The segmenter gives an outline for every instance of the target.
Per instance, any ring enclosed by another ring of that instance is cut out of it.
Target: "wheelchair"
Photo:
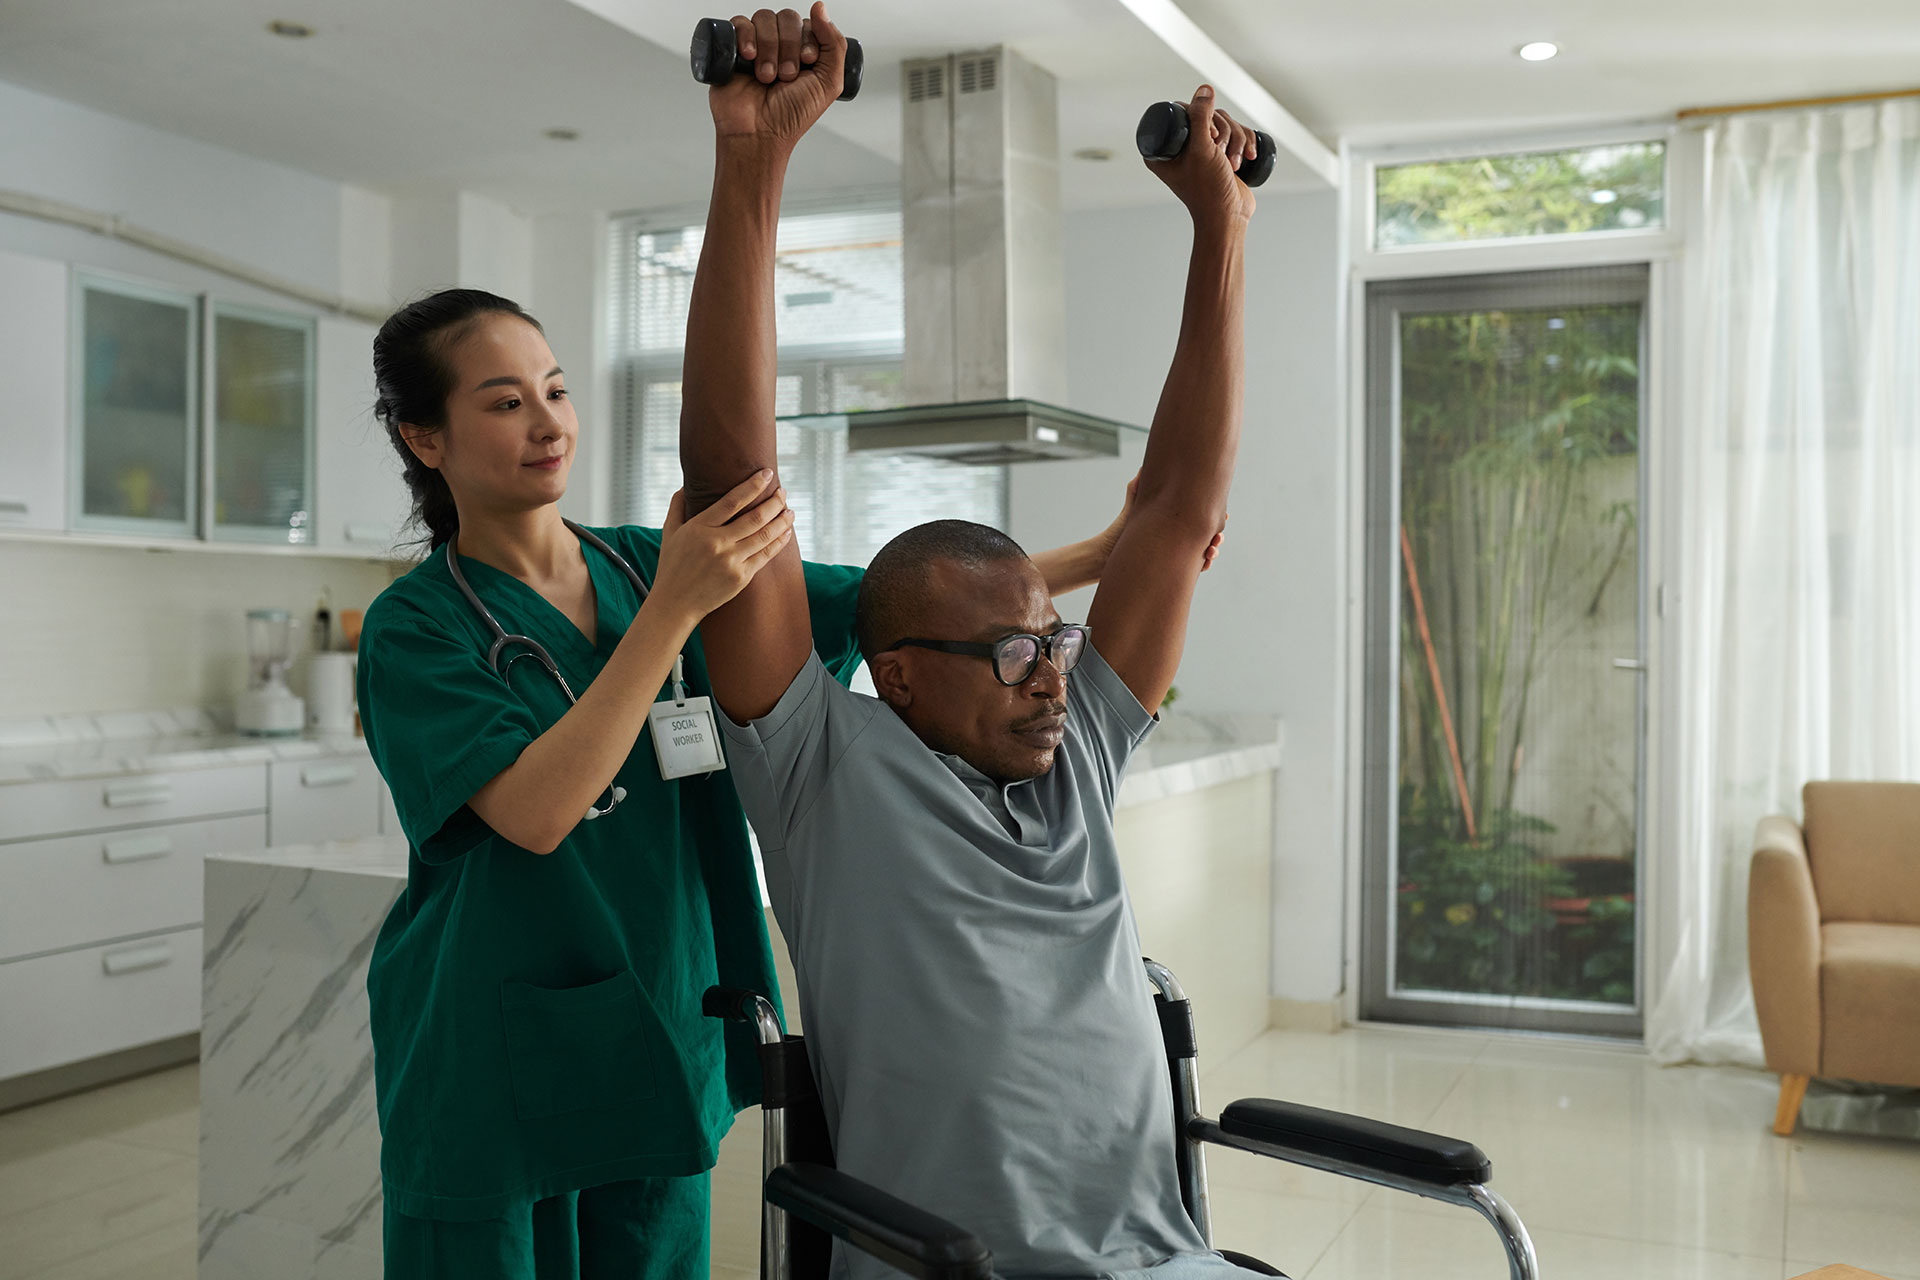
[[[770,1002],[755,992],[714,986],[703,996],[706,1015],[746,1025],[755,1031],[764,1079],[761,1280],[825,1280],[833,1237],[919,1280],[991,1280],[993,1256],[969,1231],[837,1170],[823,1110],[802,1037],[785,1035]],[[1538,1280],[1537,1258],[1527,1230],[1506,1201],[1488,1186],[1490,1161],[1471,1143],[1331,1111],[1271,1100],[1249,1099],[1233,1102],[1214,1120],[1199,1112],[1197,1042],[1190,1001],[1169,968],[1145,959],[1170,1070],[1179,1180],[1185,1208],[1208,1247],[1213,1248],[1205,1158],[1207,1144],[1246,1151],[1472,1209],[1488,1219],[1501,1238],[1513,1280]],[[1284,1277],[1284,1273],[1258,1260],[1220,1248],[1226,1260],[1256,1273]]]

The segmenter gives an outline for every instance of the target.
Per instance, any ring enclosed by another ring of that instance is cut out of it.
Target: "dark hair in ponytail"
[[[450,349],[462,339],[480,317],[491,314],[511,315],[544,332],[539,322],[513,301],[476,289],[447,289],[413,301],[386,319],[373,343],[373,361],[376,389],[375,416],[384,423],[391,443],[403,463],[403,476],[414,500],[410,523],[426,531],[429,552],[439,547],[458,532],[457,510],[450,490],[441,472],[424,464],[406,444],[401,426],[432,429],[444,427],[455,372],[447,357]]]

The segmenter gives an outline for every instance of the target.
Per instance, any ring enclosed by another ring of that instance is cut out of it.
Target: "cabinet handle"
[[[159,941],[105,953],[102,961],[105,974],[115,976],[160,967],[170,963],[173,957],[172,943]]]
[[[171,782],[163,781],[144,781],[107,785],[104,796],[104,804],[110,808],[127,807],[167,803],[172,799]]]
[[[25,499],[6,497],[0,497],[0,517],[27,517],[31,511],[30,503]]]
[[[155,834],[108,841],[103,846],[103,860],[109,864],[119,864],[163,857],[172,853],[174,848],[171,836],[163,834]]]
[[[357,778],[357,767],[350,763],[335,762],[327,764],[304,767],[301,774],[302,785],[313,788],[335,786],[350,783]]]

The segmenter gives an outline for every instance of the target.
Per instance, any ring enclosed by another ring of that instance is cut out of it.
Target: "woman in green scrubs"
[[[389,1278],[704,1277],[708,1271],[708,1176],[734,1113],[759,1101],[759,1072],[748,1035],[701,1015],[701,994],[716,982],[779,997],[744,818],[725,771],[663,780],[648,728],[648,710],[671,692],[676,657],[692,697],[709,690],[696,623],[735,594],[792,536],[792,514],[758,477],[689,522],[673,507],[665,531],[630,527],[589,529],[651,585],[644,599],[621,566],[564,523],[558,511],[579,430],[561,371],[537,323],[512,302],[477,290],[445,290],[394,313],[374,341],[378,412],[399,455],[432,551],[367,610],[359,653],[359,707],[366,737],[411,847],[408,884],[375,942],[369,974]],[[813,633],[827,668],[845,682],[860,662],[852,624],[859,570],[807,565]],[[1035,557],[1057,591],[1096,580],[1120,522],[1096,538]],[[535,659],[489,661],[496,634],[460,589],[446,551],[450,541],[462,579],[505,632],[531,638],[548,653],[578,702]]]

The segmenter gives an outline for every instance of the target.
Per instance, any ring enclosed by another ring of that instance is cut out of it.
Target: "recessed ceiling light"
[[[1099,162],[1111,161],[1114,153],[1111,149],[1099,147],[1086,147],[1075,150],[1072,154],[1074,158],[1086,161]]]
[[[301,23],[276,19],[267,25],[268,32],[278,36],[295,39],[307,38],[314,34],[313,28]]]
[[[1538,41],[1523,45],[1518,50],[1518,55],[1525,60],[1535,62],[1548,60],[1556,56],[1560,48],[1552,42]]]
[[[544,136],[552,140],[561,141],[570,141],[577,140],[580,136],[578,131],[570,128],[556,127],[544,130]]]

